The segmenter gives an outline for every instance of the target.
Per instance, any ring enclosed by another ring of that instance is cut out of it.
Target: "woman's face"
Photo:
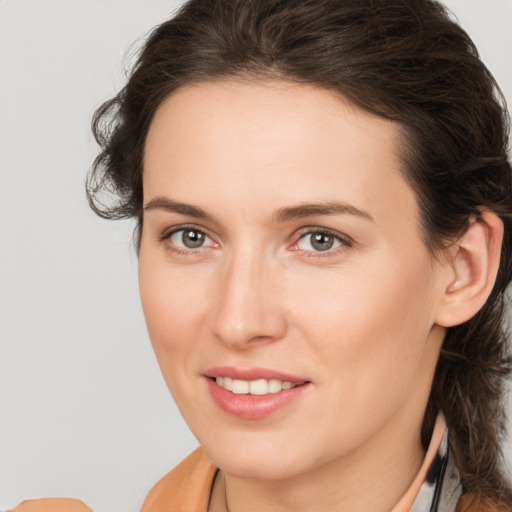
[[[140,255],[140,291],[150,337],[168,387],[189,426],[214,462],[226,472],[239,477],[276,478],[296,475],[329,463],[376,453],[403,438],[418,448],[420,427],[444,331],[436,322],[446,284],[447,269],[432,259],[422,240],[416,197],[400,173],[399,130],[395,124],[361,110],[327,90],[284,82],[219,82],[182,88],[158,109],[147,136],[144,166],[144,215]]]

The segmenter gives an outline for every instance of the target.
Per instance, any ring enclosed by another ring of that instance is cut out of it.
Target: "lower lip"
[[[263,395],[235,394],[227,390],[216,384],[214,380],[207,378],[207,383],[210,394],[214,401],[221,409],[230,414],[245,419],[250,419],[255,420],[267,417],[279,409],[287,405],[300,397],[305,390],[309,387],[309,383],[275,393],[271,393]]]

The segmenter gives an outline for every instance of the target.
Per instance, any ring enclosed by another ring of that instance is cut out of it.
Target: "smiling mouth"
[[[312,383],[305,379],[273,370],[259,368],[243,369],[228,367],[218,367],[207,370],[204,375],[208,386],[209,393],[214,402],[226,413],[244,420],[263,420],[279,410],[284,409],[290,404],[306,394],[311,387]]]
[[[226,390],[238,395],[253,395],[260,396],[278,393],[284,390],[288,390],[305,384],[306,382],[300,382],[282,381],[278,379],[267,379],[247,380],[235,379],[225,376],[218,376],[211,379],[219,386]]]

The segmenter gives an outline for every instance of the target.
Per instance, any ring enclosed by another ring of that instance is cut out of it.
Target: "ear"
[[[444,291],[436,318],[436,324],[445,327],[450,327],[461,324],[475,315],[485,303],[494,285],[499,267],[503,230],[503,223],[497,215],[489,211],[483,211],[480,216],[472,219],[465,233],[448,249],[447,262],[448,270],[443,287]]]

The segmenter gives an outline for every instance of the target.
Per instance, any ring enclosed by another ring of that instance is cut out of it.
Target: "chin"
[[[228,446],[217,445],[213,446],[202,445],[207,454],[214,464],[227,474],[234,477],[246,479],[261,479],[270,480],[281,479],[295,476],[304,470],[303,466],[305,462],[297,453],[291,453],[290,447],[279,446],[275,443],[268,444],[253,442],[247,443],[232,443]]]
[[[270,457],[265,461],[257,461],[253,459],[243,458],[235,460],[228,460],[225,456],[218,466],[223,472],[231,476],[242,479],[263,480],[280,480],[296,476],[301,473],[301,468],[296,464],[288,464],[284,461],[275,459],[274,457]]]

